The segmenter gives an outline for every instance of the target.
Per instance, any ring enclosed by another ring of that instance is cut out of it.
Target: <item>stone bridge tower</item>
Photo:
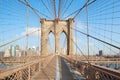
[[[67,20],[60,20],[57,18],[54,20],[47,20],[43,18],[42,20],[41,18],[41,26],[42,26],[41,30],[42,28],[41,33],[41,55],[47,55],[48,54],[47,51],[47,45],[48,37],[50,33],[50,32],[54,32],[53,33],[55,37],[55,53],[59,53],[60,51],[60,36],[63,31],[66,35],[67,41],[67,55],[72,55],[73,53],[73,40],[72,42],[73,38],[73,28],[72,30],[73,24],[73,20],[74,19],[70,18]]]

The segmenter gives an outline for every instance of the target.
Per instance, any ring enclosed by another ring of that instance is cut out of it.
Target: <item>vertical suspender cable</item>
[[[60,18],[61,6],[61,0],[59,0],[59,4],[58,13],[58,18]]]
[[[86,19],[87,31],[87,40],[88,52],[88,60],[89,58],[89,35],[88,37],[89,33],[88,20],[88,0],[86,0]]]
[[[112,7],[112,19],[111,32],[111,43],[112,45],[112,41],[113,39],[112,40],[113,35],[112,37],[113,28],[113,24],[114,12],[114,0],[113,0],[112,4],[113,2]],[[112,50],[111,47],[110,45],[110,47],[110,54]]]
[[[55,19],[57,17],[56,12],[56,2],[57,1],[53,0],[54,2],[54,13]]]
[[[28,23],[29,18],[29,14],[28,7],[26,4],[26,51],[28,48],[28,25],[29,21]],[[26,3],[28,4],[27,0]]]
[[[40,18],[38,21],[39,26],[38,29],[38,53],[40,56],[40,45],[41,45],[40,40],[41,36],[40,38],[41,34],[40,36],[41,32],[40,34],[41,30],[40,25]],[[38,3],[38,7],[40,8],[40,0]]]
[[[51,15],[52,17],[52,14],[49,9],[46,5],[44,1],[42,0],[41,1],[43,5],[44,5],[47,10]]]

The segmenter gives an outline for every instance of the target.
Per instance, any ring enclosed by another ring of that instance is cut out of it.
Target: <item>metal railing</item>
[[[82,74],[80,75],[82,75],[88,80],[120,80],[120,76],[118,75],[120,75],[120,71],[116,70],[101,66],[93,64],[88,63],[86,62],[78,61],[75,59],[69,58],[71,57],[63,56],[71,65],[73,67],[78,71]]]
[[[44,68],[49,62],[50,61],[51,61],[54,56],[55,55],[51,55],[49,56],[43,57],[37,60],[31,61],[24,64],[22,64],[13,68],[0,73],[0,80],[30,80],[31,76],[35,74],[34,73],[41,70],[41,68]]]

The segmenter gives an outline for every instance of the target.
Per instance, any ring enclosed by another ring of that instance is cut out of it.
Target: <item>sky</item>
[[[40,21],[41,18],[45,18],[49,20],[53,20],[55,19],[54,12],[53,0],[28,0],[31,6],[39,11],[38,14],[41,16],[39,17],[37,16],[32,9],[21,3],[17,0],[0,0],[0,45],[1,45],[24,35],[26,34],[27,26],[28,28],[28,33],[38,29],[41,30],[41,26]],[[87,9],[88,15],[86,15],[86,7],[81,11],[79,13],[75,19],[74,20],[74,28],[85,33],[87,33],[87,24],[89,29],[89,34],[95,37],[110,43],[116,46],[120,47],[120,6],[120,1],[118,0],[95,0],[97,1],[93,3],[88,6]],[[60,11],[59,8],[59,0],[55,0],[56,2],[56,13],[58,17],[58,11],[60,14],[60,19],[63,20],[67,20],[68,18],[72,18],[77,14],[74,14],[68,17],[67,16],[79,9],[86,3],[86,0],[60,0]],[[106,55],[112,55],[116,54],[120,52],[120,50],[103,43],[98,41],[91,38],[89,38],[89,42],[90,54],[93,55],[98,54],[99,50],[103,50],[103,53]],[[84,35],[76,31],[74,31],[74,40],[79,47],[86,56],[88,54],[87,47],[88,49],[87,42],[87,37]],[[29,47],[35,46],[39,46],[40,48],[41,38],[41,31],[37,32],[32,35],[29,35],[28,41],[29,43]],[[10,45],[16,45],[18,44],[22,46],[23,46],[24,49],[26,45],[26,38],[24,38],[22,39],[10,44],[0,48],[6,50]],[[54,48],[54,43],[55,45],[54,39],[54,35],[52,34],[50,34],[49,42],[48,40],[48,45],[52,48]],[[79,50],[74,44],[74,52],[81,55]],[[62,48],[67,48],[62,46],[62,44],[66,44],[64,40],[60,40],[61,49]],[[61,38],[64,39],[66,38],[66,35],[62,34],[61,33]],[[94,0],[90,0],[90,2],[89,3],[93,1]],[[50,43],[53,42],[53,43],[51,46]],[[24,3],[24,0],[20,0],[23,1]],[[88,21],[87,19],[88,17]]]

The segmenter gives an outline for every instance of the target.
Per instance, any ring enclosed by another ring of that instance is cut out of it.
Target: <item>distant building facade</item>
[[[10,52],[11,56],[14,56],[12,57],[16,56],[16,47],[12,45],[10,47]]]
[[[10,57],[11,56],[10,51],[10,49],[6,49],[5,52],[4,57]]]
[[[99,52],[99,56],[103,56],[103,51],[101,49]]]
[[[0,51],[0,57],[4,57],[5,52],[4,51]]]

